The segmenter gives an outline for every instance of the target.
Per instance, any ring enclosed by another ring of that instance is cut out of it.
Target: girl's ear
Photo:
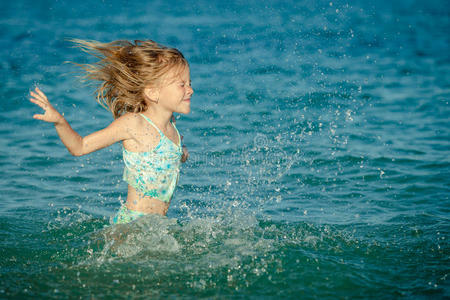
[[[149,102],[158,103],[159,99],[159,91],[155,88],[145,88],[144,91],[144,96]]]

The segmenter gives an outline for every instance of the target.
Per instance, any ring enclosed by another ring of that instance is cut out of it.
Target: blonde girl
[[[190,101],[193,91],[191,86],[189,64],[179,50],[160,45],[152,41],[116,41],[109,43],[102,43],[94,41],[73,40],[82,50],[97,57],[99,61],[95,64],[80,65],[86,72],[86,78],[100,82],[97,92],[97,100],[112,112],[114,120],[108,127],[83,137],[73,130],[65,118],[52,106],[44,93],[37,88],[30,92],[30,101],[43,109],[45,113],[33,115],[33,118],[54,124],[56,130],[61,140],[71,154],[75,156],[82,156],[109,146],[117,142],[122,142],[123,147],[124,171],[123,178],[128,184],[127,200],[121,207],[113,219],[113,223],[127,223],[147,214],[155,214],[166,215],[179,176],[180,164],[188,158],[188,152],[181,144],[181,138],[173,120],[173,113],[189,114],[190,110]]]

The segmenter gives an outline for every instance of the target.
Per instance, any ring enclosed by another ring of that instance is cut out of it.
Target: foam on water
[[[208,296],[217,295],[233,291],[245,294],[248,287],[258,287],[251,291],[253,295],[273,294],[272,286],[281,286],[287,277],[293,283],[299,284],[297,288],[276,292],[286,296],[313,291],[316,296],[328,296],[327,289],[334,288],[339,291],[334,295],[353,295],[352,286],[366,284],[373,287],[373,293],[382,285],[386,289],[403,289],[398,282],[391,282],[395,276],[383,279],[372,277],[379,272],[384,272],[385,266],[378,263],[380,259],[392,263],[400,257],[409,258],[410,265],[396,266],[404,272],[413,270],[418,262],[417,252],[423,255],[422,259],[444,259],[448,246],[443,248],[433,241],[426,242],[425,233],[415,228],[384,226],[367,227],[358,225],[349,230],[346,226],[319,225],[303,222],[295,223],[277,222],[259,219],[249,211],[229,208],[233,211],[224,211],[215,217],[194,218],[183,221],[157,216],[144,217],[131,224],[109,226],[106,220],[95,219],[80,211],[61,209],[55,219],[41,235],[54,254],[49,257],[42,251],[34,252],[39,265],[29,266],[30,279],[46,277],[46,282],[39,285],[34,292],[40,293],[52,286],[52,282],[58,281],[57,291],[63,294],[77,288],[82,288],[96,294],[117,297],[127,297],[148,294],[163,297],[182,290],[184,295]],[[373,239],[374,231],[379,235],[384,231],[387,235],[385,240]],[[436,286],[447,280],[444,273],[440,273]],[[374,294],[384,295],[391,294],[385,289]],[[411,273],[410,278],[416,280],[422,279]],[[406,223],[398,218],[390,222]],[[45,275],[40,274],[43,267],[47,270]],[[359,276],[363,269],[367,277]],[[345,273],[336,273],[338,269]]]

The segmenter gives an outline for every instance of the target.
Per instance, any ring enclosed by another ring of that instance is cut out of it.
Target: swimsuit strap
[[[160,129],[152,122],[149,118],[142,114],[139,114],[146,120],[158,131],[162,138],[163,135],[164,137],[164,135]]]
[[[165,136],[163,132],[151,121],[151,119],[142,114],[139,114],[146,120],[157,130],[161,137]],[[176,127],[174,122],[170,121],[174,128],[177,133],[178,137],[178,141],[179,141],[178,145],[174,144],[179,147],[181,146],[181,137],[179,133],[177,128]]]

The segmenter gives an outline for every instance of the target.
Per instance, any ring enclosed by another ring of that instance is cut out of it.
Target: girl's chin
[[[180,109],[176,112],[178,113],[185,114],[189,114],[190,112],[190,107],[185,107]]]
[[[175,112],[183,114],[188,114],[190,111],[190,101],[183,100],[182,102],[177,105],[176,110]]]

